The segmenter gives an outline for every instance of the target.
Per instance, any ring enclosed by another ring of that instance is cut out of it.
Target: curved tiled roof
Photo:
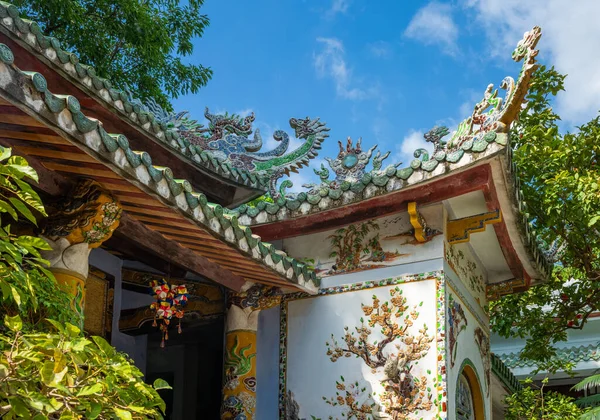
[[[502,382],[509,392],[514,393],[520,391],[523,387],[519,380],[515,377],[510,369],[496,354],[492,353],[491,356],[491,369],[493,374]]]
[[[241,205],[236,210],[239,214],[242,222],[248,225],[274,222],[304,216],[309,214],[347,205],[406,188],[429,180],[436,177],[467,166],[480,159],[494,154],[503,149],[508,140],[507,134],[491,132],[479,139],[466,141],[457,150],[447,153],[442,151],[435,154],[429,160],[414,159],[408,167],[397,169],[393,164],[384,170],[365,173],[360,180],[353,182],[342,181],[339,186],[333,187],[327,184],[322,184],[318,187],[306,193],[302,192],[294,196],[277,198],[274,203],[260,202],[255,206]]]
[[[575,346],[557,349],[555,359],[559,361],[576,363],[593,361],[600,362],[600,348],[596,345],[591,344],[586,346]],[[522,360],[519,356],[519,352],[510,352],[512,353],[500,354],[496,354],[508,368],[514,368],[535,367],[536,363],[530,360]]]
[[[190,183],[184,179],[175,179],[170,168],[153,165],[151,156],[148,152],[132,150],[126,137],[119,134],[110,134],[105,131],[101,122],[88,117],[81,112],[79,102],[74,96],[53,94],[48,88],[47,83],[43,75],[39,73],[22,71],[13,64],[14,57],[10,47],[0,43],[0,72],[4,73],[0,80],[0,88],[4,91],[3,95],[41,120],[68,134],[99,159],[118,169],[123,177],[139,185],[143,185],[144,189],[223,242],[238,250],[241,254],[264,265],[282,277],[306,290],[316,291],[321,280],[304,264],[290,257],[270,244],[262,242],[260,237],[253,234],[250,228],[241,225],[235,215],[230,215],[223,207],[208,202],[204,194],[194,191]]]
[[[58,39],[44,35],[37,23],[20,17],[18,8],[11,4],[0,1],[0,31],[7,31],[48,62],[74,80],[78,82],[97,98],[124,118],[141,129],[146,134],[171,150],[187,158],[200,167],[220,176],[250,187],[265,190],[268,186],[268,178],[258,176],[249,171],[236,168],[229,164],[218,159],[198,146],[192,144],[175,130],[169,127],[163,122],[158,121],[154,114],[145,110],[140,101],[132,98],[125,91],[114,88],[110,80],[99,77],[93,67],[80,63],[77,55],[63,49]]]

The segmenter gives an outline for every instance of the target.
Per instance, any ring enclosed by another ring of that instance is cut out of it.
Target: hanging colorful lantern
[[[178,333],[181,333],[181,320],[184,316],[184,312],[182,308],[187,302],[188,298],[187,289],[185,285],[169,285],[165,279],[159,280],[152,280],[150,284],[155,301],[149,306],[155,312],[153,326],[159,326],[162,334],[161,348],[164,348],[166,339],[168,341],[168,329],[172,318],[175,317],[179,319],[178,328]]]

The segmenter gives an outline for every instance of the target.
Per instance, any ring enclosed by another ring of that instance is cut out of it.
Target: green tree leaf
[[[5,325],[12,331],[15,332],[21,331],[22,327],[23,327],[23,323],[20,316],[18,315],[12,316],[5,315],[4,320]]]
[[[37,221],[35,217],[26,205],[20,200],[16,198],[10,196],[9,200],[12,205],[24,216],[30,221],[36,225],[37,225]]]
[[[19,156],[12,156],[8,159],[6,167],[14,174],[19,178],[25,177],[29,177],[37,182],[38,178],[37,172],[33,169],[23,157]]]
[[[12,206],[8,203],[6,201],[0,200],[0,213],[6,213],[10,214],[13,218],[14,220],[18,220],[18,216],[16,212]]]
[[[159,378],[155,380],[153,384],[153,388],[156,390],[168,389],[172,389],[172,388],[168,383],[168,382],[162,379]]]
[[[12,149],[7,147],[4,147],[0,146],[0,162],[2,162],[9,158],[12,154]]]
[[[131,412],[117,408],[113,408],[114,412],[120,420],[132,420],[133,418]]]
[[[83,387],[77,394],[78,397],[90,395],[95,394],[102,393],[103,389],[103,388],[102,384],[98,383],[92,385]]]

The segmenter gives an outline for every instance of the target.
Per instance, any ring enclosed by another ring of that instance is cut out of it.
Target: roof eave
[[[12,52],[6,45],[0,44],[0,96],[43,124],[49,127],[149,195],[174,209],[192,223],[200,226],[213,236],[237,250],[246,257],[256,261],[285,281],[286,285],[314,294],[319,287],[319,278],[303,264],[289,257],[269,244],[265,243],[248,228],[239,224],[237,218],[227,215],[221,206],[208,203],[205,196],[194,191],[187,181],[174,179],[172,171],[168,168],[153,166],[150,155],[136,152],[131,149],[126,138],[121,135],[109,135],[104,129],[100,121],[89,118],[82,113],[76,98],[68,95],[57,96],[49,91],[44,77],[39,73],[22,71],[14,65]]]
[[[81,90],[100,107],[110,112],[120,123],[124,122],[154,144],[164,149],[186,164],[222,184],[244,190],[244,193],[235,195],[251,199],[264,194],[267,189],[267,181],[245,171],[241,171],[217,160],[205,152],[188,143],[175,131],[158,122],[151,113],[144,112],[137,103],[130,101],[125,92],[113,88],[109,80],[98,77],[92,67],[80,64],[76,55],[62,49],[57,39],[43,35],[36,23],[20,18],[17,7],[0,1],[0,32],[10,39],[14,45],[23,49],[34,56],[50,70]],[[226,206],[234,206],[242,202],[239,198],[234,201],[220,203]],[[106,121],[105,115],[102,120]]]

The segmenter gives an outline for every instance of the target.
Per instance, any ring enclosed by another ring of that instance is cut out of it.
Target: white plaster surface
[[[360,325],[360,318],[365,316],[361,309],[361,303],[368,305],[372,303],[372,296],[377,295],[382,303],[390,299],[389,290],[396,286],[385,286],[376,288],[344,293],[314,297],[288,302],[287,389],[292,391],[300,407],[300,418],[309,418],[313,415],[319,418],[342,418],[343,407],[333,407],[324,402],[322,397],[336,397],[336,382],[343,375],[347,385],[358,380],[360,385],[367,388],[362,395],[382,392],[383,368],[378,368],[374,374],[362,360],[354,357],[340,359],[333,363],[326,354],[326,342],[331,342],[332,333],[341,345],[345,343],[341,339],[344,333],[344,325],[351,329]],[[398,285],[407,298],[409,307],[423,302],[418,320],[409,329],[415,336],[424,323],[428,325],[430,336],[435,337],[436,306],[435,281],[429,280]],[[434,340],[428,353],[414,368],[413,374],[423,374],[429,369],[434,374],[436,370],[436,349]],[[377,328],[373,328],[372,341],[383,337]],[[433,413],[422,413],[418,417],[433,418]],[[387,345],[385,353],[395,350],[394,345]]]
[[[380,262],[369,261],[370,253],[363,253],[361,259],[363,266],[387,267],[440,257],[443,238],[442,234],[435,236],[431,241],[424,243],[417,243],[411,235],[412,227],[408,213],[404,212],[376,219],[375,220],[379,226],[379,230],[372,230],[362,242],[366,246],[369,240],[379,234],[381,246],[386,253],[399,253],[399,256]],[[315,260],[315,267],[320,277],[332,275],[329,271],[335,263],[335,258],[330,255],[334,249],[331,243],[330,235],[335,234],[336,229],[283,240],[283,249],[291,256],[295,258],[310,258]],[[443,208],[442,203],[428,206],[420,207],[419,210],[430,228],[435,229],[441,232],[443,228]],[[360,222],[355,224],[360,226]]]
[[[448,343],[449,332],[448,317],[446,317],[447,322],[446,329],[447,344],[448,354],[447,358],[448,414],[448,420],[455,420],[456,407],[455,402],[456,387],[463,363],[467,358],[473,363],[479,379],[485,406],[486,419],[491,419],[491,401],[492,389],[487,392],[485,381],[485,373],[482,358],[480,354],[479,347],[476,343],[475,338],[475,329],[480,325],[469,308],[457,294],[447,284],[446,291],[446,302],[449,302],[448,295],[452,293],[452,298],[457,301],[462,305],[467,321],[466,329],[461,332],[458,336],[455,363],[452,368],[450,364],[450,347]]]

